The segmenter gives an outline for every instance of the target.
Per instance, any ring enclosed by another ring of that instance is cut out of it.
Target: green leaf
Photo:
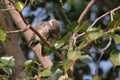
[[[55,73],[54,72],[59,68],[59,63],[58,62],[54,62],[53,67],[52,65],[51,72]]]
[[[48,69],[43,70],[42,72],[38,72],[39,75],[43,77],[46,77],[51,75],[51,71]]]
[[[63,68],[65,72],[67,72],[70,66],[70,60],[69,59],[65,59],[63,62]]]
[[[73,22],[69,24],[68,23],[67,27],[69,30],[73,32],[76,27],[78,26],[78,22]]]
[[[64,43],[55,43],[54,45],[56,49],[58,49],[64,45]]]
[[[116,20],[120,22],[120,13],[118,12],[119,13],[115,13],[114,17],[113,15],[114,19],[115,20]]]
[[[29,73],[32,71],[33,71],[34,67],[34,63],[33,60],[27,60],[25,63],[25,71]]]
[[[83,48],[83,47],[87,42],[87,40],[85,39],[83,39],[77,48],[78,50],[79,48],[79,50]]]
[[[4,56],[6,57],[1,57],[0,60],[0,62],[6,66],[8,66],[13,67],[15,64],[15,59],[11,56]]]
[[[0,68],[2,68],[7,65],[3,63],[0,63]]]
[[[9,75],[12,75],[12,71],[13,72],[11,67],[3,67],[2,70]]]
[[[113,15],[114,19],[114,20],[109,22],[108,25],[108,26],[110,29],[114,29],[119,26],[120,22],[120,14],[119,13],[115,13],[114,17]]]
[[[62,39],[58,40],[56,44],[54,44],[55,48],[58,49],[64,45],[65,43],[69,41],[70,37],[71,36],[65,35]]]
[[[19,1],[18,1],[14,3],[15,8],[20,12],[22,11],[24,7],[24,3],[23,3]]]
[[[62,39],[58,40],[57,44],[58,43],[64,43],[69,41],[70,37],[69,35],[65,35]]]
[[[56,73],[54,73],[50,76],[50,80],[58,80],[58,79],[63,73],[64,72],[60,69],[58,69],[54,72]]]
[[[113,37],[114,41],[118,44],[120,44],[120,35],[117,34],[113,35]]]
[[[120,51],[116,50],[113,50],[110,54],[110,59],[112,63],[113,63],[115,67],[118,66],[120,66]]]
[[[115,29],[117,26],[118,28],[118,26],[120,22],[120,21],[119,21],[113,20],[115,21],[111,21],[108,23],[108,27],[111,29]]]
[[[68,51],[67,56],[67,58],[71,60],[74,59],[79,58],[81,55],[81,51],[79,50],[70,51],[72,50]]]
[[[28,60],[25,62],[25,66],[31,65],[33,61],[34,60]]]
[[[4,30],[0,29],[0,41],[4,42],[6,39],[6,34]]]
[[[82,32],[86,30],[86,27],[87,29],[89,25],[88,21],[84,21],[86,22],[83,22],[83,24],[78,26],[74,29],[74,32],[77,32],[82,31]]]
[[[84,55],[80,57],[80,61],[83,61],[81,62],[88,64],[86,63],[90,63],[92,60],[92,58],[88,55]]]
[[[46,54],[44,55],[49,55],[53,53],[56,49],[55,46],[51,46],[48,50]]]
[[[103,31],[101,29],[97,28],[91,28],[87,33],[87,35],[86,35],[89,41],[93,41],[99,38],[103,35]]]

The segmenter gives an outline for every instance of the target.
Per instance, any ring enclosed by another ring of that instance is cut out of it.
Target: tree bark
[[[7,38],[9,39],[6,39],[5,43],[1,45],[1,47],[4,52],[9,54],[14,57],[15,61],[15,70],[14,68],[15,72],[15,77],[18,78],[22,78],[26,77],[26,74],[24,70],[24,63],[26,59],[25,58],[22,50],[21,49],[19,44],[18,43],[18,39],[16,35],[17,34],[7,34]],[[9,14],[6,12],[0,12],[0,28],[6,29],[4,30],[7,31],[15,30],[11,19]]]
[[[11,16],[12,19],[16,25],[19,29],[24,29],[28,26],[24,21],[20,14],[16,9],[15,11],[15,7],[13,5],[9,5],[10,1],[8,0],[4,0],[5,5],[7,9],[11,9],[13,10],[9,10],[9,12]],[[42,56],[41,52],[40,48],[41,50],[41,45],[39,44],[32,48],[32,49],[35,53],[39,61],[43,66],[45,68],[49,68],[50,69],[51,68],[53,64],[51,60],[50,60],[48,56],[44,56],[46,57]],[[28,43],[30,40],[32,35],[32,31],[30,29],[24,32],[23,33],[24,36]]]

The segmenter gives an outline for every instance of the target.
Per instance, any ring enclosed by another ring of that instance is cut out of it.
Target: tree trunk
[[[1,45],[3,47],[1,47],[4,52],[8,54],[9,54],[14,57],[15,61],[15,68],[14,66],[15,73],[15,77],[18,78],[22,78],[26,77],[26,74],[24,70],[24,64],[25,60],[26,60],[24,55],[21,49],[19,44],[18,43],[18,39],[16,35],[17,34],[7,34],[7,38],[9,39],[6,39],[5,43]],[[15,30],[13,24],[12,19],[11,21],[10,15],[6,12],[0,12],[0,28],[6,29],[4,30],[7,31]]]

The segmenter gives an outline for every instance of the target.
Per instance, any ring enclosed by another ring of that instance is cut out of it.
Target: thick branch
[[[26,74],[23,68],[24,67],[24,63],[26,59],[24,55],[22,50],[21,49],[19,44],[18,43],[18,39],[16,35],[17,34],[9,34],[6,36],[10,39],[6,39],[5,44],[2,44],[1,47],[4,52],[9,54],[14,57],[15,61],[15,70],[14,68],[15,72],[15,77],[18,78],[25,78],[26,76]],[[15,30],[14,27],[13,23],[12,23],[10,15],[6,12],[0,12],[0,21],[3,21],[1,22],[0,23],[0,28],[2,28],[6,30],[10,30],[8,31],[12,30]]]
[[[43,57],[40,52],[39,49],[41,48],[40,44],[38,45],[33,48],[32,48],[39,60],[42,64],[44,68],[51,68],[52,64],[51,60],[47,57]],[[14,22],[17,26],[19,29],[25,29],[26,25],[27,26],[23,19],[19,13],[18,11],[14,10],[9,10],[9,12]],[[32,31],[31,30],[27,30],[27,31],[23,33],[24,36],[28,43],[30,40],[32,35]],[[4,0],[4,1],[6,8],[10,8],[8,9],[12,8],[13,9],[14,8],[15,9],[13,5],[7,5],[10,3],[9,0]]]
[[[16,33],[16,32],[22,32],[28,30],[30,28],[43,42],[46,46],[50,47],[52,45],[48,41],[46,41],[46,39],[44,39],[44,37],[36,30],[32,27],[24,19],[23,16],[20,13],[18,13],[22,20],[21,22],[23,22],[25,25],[23,27],[19,27],[21,29],[16,31],[10,31],[6,33]],[[55,54],[60,60],[64,60],[64,57],[58,51],[55,51]],[[6,5],[8,9],[9,8],[9,11],[10,13],[13,13],[13,11],[16,11],[16,9],[14,8],[14,6],[11,6],[11,5]],[[19,21],[15,21],[18,20],[18,18],[15,18],[17,15],[11,14],[12,18],[14,18],[15,22],[17,22],[17,25],[21,23],[19,23],[20,20]],[[27,37],[26,40],[30,41],[29,39],[31,38],[31,37],[30,38]],[[14,10],[10,10],[10,8]],[[24,29],[22,28],[25,27]],[[18,25],[21,26],[21,25]],[[26,26],[26,27],[25,26]]]

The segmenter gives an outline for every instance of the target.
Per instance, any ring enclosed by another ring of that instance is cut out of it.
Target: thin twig
[[[59,19],[63,21],[64,20],[59,13],[55,7],[55,12]]]
[[[75,37],[75,40],[79,39],[78,38],[83,36],[84,34],[85,36],[85,32],[84,32],[80,34]]]
[[[6,31],[7,34],[11,34],[15,33],[24,32],[28,30],[29,29],[29,25],[27,25],[25,29],[18,30],[10,31]]]
[[[120,9],[120,6],[118,6],[117,8],[115,8],[112,10],[108,12],[107,12],[101,16],[99,17],[90,25],[90,27],[86,30],[89,31],[96,23],[99,20],[107,15],[110,14],[112,15],[111,17],[111,20],[114,20],[112,19],[113,16],[112,14],[113,14],[113,12],[114,12]],[[79,38],[80,37],[82,36],[85,35],[85,32],[84,32],[76,36],[75,39]],[[111,12],[112,12],[112,13]],[[109,32],[108,33],[109,33]]]
[[[111,21],[113,21],[113,13],[115,12],[111,11],[110,13]]]
[[[75,38],[77,34],[78,33],[74,33],[70,39],[70,40],[69,44],[70,42],[68,50],[73,50],[73,46],[75,42]]]
[[[111,36],[110,38],[109,36],[109,41],[107,45],[102,49],[101,54],[99,58],[96,63],[98,66],[98,64],[102,57],[106,49],[107,50],[111,44],[112,40]]]
[[[62,7],[62,11],[64,16],[68,23],[72,23],[71,22],[68,18],[64,9],[63,1],[61,0],[60,1]]]
[[[92,6],[96,1],[97,0],[91,0],[88,5],[85,9],[80,16],[78,20],[79,25],[83,19]]]
[[[114,12],[120,9],[120,6],[117,7],[112,10],[108,12],[107,12],[101,16],[96,19],[87,30],[88,31],[95,25],[97,21],[101,19],[107,15],[111,13],[111,11]]]
[[[120,27],[116,27],[115,29],[109,30],[103,33],[102,36],[98,37],[100,38],[105,36],[110,33],[120,30]],[[91,43],[93,42],[88,42],[90,43],[86,43],[82,48],[82,49],[86,47]],[[82,36],[85,34],[81,35]]]
[[[94,26],[97,21],[109,14],[111,12],[108,12],[104,14],[96,19],[90,26],[87,30],[88,31]]]
[[[10,9],[12,8],[8,9],[1,9],[0,12],[5,11],[14,10],[16,9]]]
[[[25,1],[25,7],[27,4],[28,0]]]

